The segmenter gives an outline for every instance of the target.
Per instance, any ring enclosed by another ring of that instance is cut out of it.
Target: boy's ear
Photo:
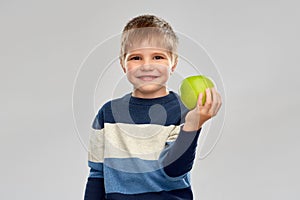
[[[177,66],[178,61],[177,56],[174,60],[174,62],[171,68],[171,69],[172,74],[175,70]]]
[[[126,69],[124,65],[124,61],[123,63],[122,59],[120,59],[120,64],[122,68],[124,73],[126,73]]]

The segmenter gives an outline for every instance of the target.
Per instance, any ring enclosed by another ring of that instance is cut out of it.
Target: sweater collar
[[[126,95],[130,100],[129,99],[130,104],[148,105],[160,104],[164,104],[172,100],[177,97],[173,91],[170,91],[168,95],[162,97],[152,98],[151,99],[145,98],[134,97],[133,98],[132,93],[130,93]]]

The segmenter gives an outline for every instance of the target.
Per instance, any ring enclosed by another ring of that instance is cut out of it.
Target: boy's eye
[[[141,57],[137,56],[134,56],[129,59],[130,60],[141,60]]]
[[[161,56],[154,56],[154,59],[159,60],[159,59],[163,59],[163,57]]]

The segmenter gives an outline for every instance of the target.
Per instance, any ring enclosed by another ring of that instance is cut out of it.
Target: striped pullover
[[[193,200],[193,195],[190,183],[190,172],[194,161],[197,142],[201,129],[193,132],[187,132],[182,129],[185,117],[188,111],[181,102],[177,94],[171,91],[166,96],[152,99],[146,99],[134,97],[129,94],[117,99],[105,103],[98,112],[93,122],[90,137],[88,157],[88,164],[90,168],[90,173],[87,182],[85,192],[85,200],[184,200]]]

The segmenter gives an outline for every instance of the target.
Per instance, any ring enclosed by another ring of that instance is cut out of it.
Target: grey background
[[[299,2],[290,0],[270,0],[252,1],[248,0],[176,1],[114,1],[55,1],[0,1],[0,82],[1,94],[0,115],[1,125],[0,156],[1,160],[0,173],[0,199],[82,199],[88,172],[87,163],[87,154],[80,136],[84,128],[88,129],[94,114],[93,102],[88,102],[86,111],[79,120],[76,127],[73,120],[72,99],[73,85],[80,66],[91,50],[98,44],[115,34],[119,33],[127,21],[138,14],[151,13],[162,17],[171,23],[175,30],[186,34],[204,46],[218,67],[224,83],[226,96],[225,102],[226,116],[221,139],[211,154],[203,160],[197,159],[192,173],[192,177],[195,199],[215,200],[286,199],[295,200],[300,198],[299,126],[299,103],[300,97],[297,89],[300,85],[299,74]]]

